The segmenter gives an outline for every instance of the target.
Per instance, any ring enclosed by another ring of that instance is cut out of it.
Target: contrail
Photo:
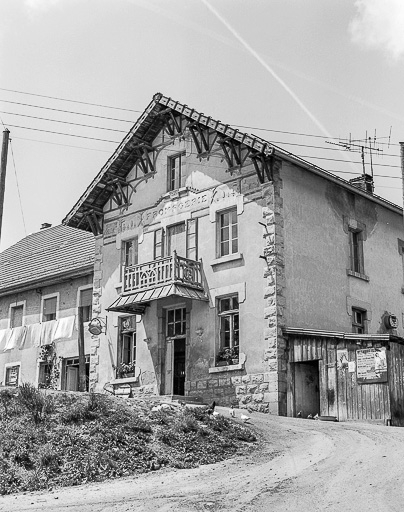
[[[218,18],[233,35],[254,58],[270,73],[291,97],[316,125],[326,137],[331,138],[331,136],[326,129],[309,110],[293,91],[275,72],[261,57],[242,37],[221,15],[207,0],[201,0],[204,5]]]

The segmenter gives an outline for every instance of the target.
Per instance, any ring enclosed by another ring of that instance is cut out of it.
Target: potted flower
[[[238,364],[239,360],[239,348],[240,347],[236,346],[234,347],[228,348],[230,347],[224,348],[222,348],[218,353],[216,357],[216,365],[219,366],[235,364]]]
[[[123,378],[134,377],[135,375],[136,366],[134,362],[129,362],[131,363],[121,363],[118,365],[113,365],[113,367],[116,371],[116,374],[117,378]]]

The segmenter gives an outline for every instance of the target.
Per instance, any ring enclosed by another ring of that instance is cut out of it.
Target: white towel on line
[[[42,326],[41,331],[41,346],[51,344],[54,338],[54,332],[55,332],[57,320],[52,320],[50,321],[44,322],[40,325]]]
[[[5,329],[0,330],[0,350],[4,350],[4,348],[6,345],[11,334],[11,329],[9,328]]]
[[[20,344],[24,342],[26,333],[26,326],[19,326],[21,327],[16,327],[11,329],[11,333],[8,339],[4,348],[4,351],[13,349],[14,348],[18,346],[20,346]]]
[[[26,335],[24,341],[20,345],[20,349],[26,349],[34,347],[40,347],[41,333],[42,326],[39,322],[34,324],[27,325]]]
[[[53,338],[55,340],[69,338],[69,339],[72,337],[75,320],[75,316],[70,316],[57,320],[57,324],[55,330]]]

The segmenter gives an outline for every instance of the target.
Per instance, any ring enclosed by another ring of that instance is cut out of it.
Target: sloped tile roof
[[[60,225],[48,228],[29,235],[4,251],[0,255],[0,294],[8,290],[19,288],[56,278],[62,275],[78,272],[92,266],[94,262],[95,243],[93,234],[69,226]]]

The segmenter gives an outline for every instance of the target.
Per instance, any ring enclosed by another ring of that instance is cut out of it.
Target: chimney
[[[355,178],[349,180],[349,183],[355,187],[366,192],[370,194],[373,194],[374,188],[374,184],[373,177],[370,175],[365,173]]]
[[[41,226],[40,230],[43,230],[51,227],[53,225],[49,223],[43,223]]]

